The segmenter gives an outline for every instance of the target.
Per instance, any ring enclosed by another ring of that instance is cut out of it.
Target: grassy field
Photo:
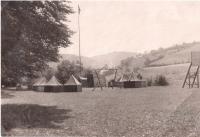
[[[176,86],[177,88],[177,86],[181,87],[183,83],[184,78],[185,80],[186,73],[189,67],[189,65],[187,62],[186,64],[182,64],[172,65],[156,67],[150,67],[144,68],[140,71],[144,78],[151,78],[151,76],[154,80],[157,75],[162,75],[166,76],[167,80],[170,84],[172,86]]]
[[[29,91],[16,91],[2,90],[2,124],[6,132],[5,135],[26,136],[101,136],[105,136],[150,137],[195,137],[200,136],[200,114],[199,116],[200,108],[200,89],[184,89],[168,86],[170,87],[154,87],[135,89],[104,89],[102,92],[99,88],[94,91],[90,89],[84,89],[83,92],[73,93],[48,93]]]

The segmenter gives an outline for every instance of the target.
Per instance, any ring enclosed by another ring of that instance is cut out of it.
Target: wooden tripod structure
[[[101,70],[111,70],[115,71],[114,77],[114,81],[115,81],[117,72],[118,69],[110,69],[106,68],[103,68],[99,69],[95,69],[94,72],[97,77],[97,79],[98,83],[97,81],[99,87],[100,85],[101,89],[102,91],[103,89],[103,88],[102,84],[100,80],[99,73]],[[94,85],[93,92],[96,88]]]
[[[191,63],[188,69],[184,82],[182,88],[184,88],[186,84],[187,86],[188,84],[189,88],[193,88],[195,84],[198,88],[200,87],[199,82],[199,66],[193,66],[192,63]],[[194,72],[190,71],[195,67],[196,67],[196,71]]]
[[[193,88],[196,85],[198,89],[200,87],[199,74],[200,70],[199,72],[200,66],[200,52],[192,52],[191,55],[191,62],[187,72],[186,75],[184,82],[182,86],[183,89],[187,84],[189,88]]]

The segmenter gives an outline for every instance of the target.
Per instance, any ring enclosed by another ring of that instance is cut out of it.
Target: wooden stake
[[[187,72],[184,82],[182,87],[183,89],[187,80],[188,76],[189,75],[192,64],[191,62]],[[190,77],[189,79],[189,88],[190,86]]]
[[[197,86],[199,85],[198,78],[199,66],[198,66],[196,71],[195,74],[191,87],[193,88],[194,84],[196,80],[197,77],[197,83],[198,81]]]
[[[198,85],[198,89],[200,86],[199,83],[200,85],[199,80],[199,68],[198,70],[197,79]],[[199,65],[198,67],[200,67]]]
[[[103,89],[101,84],[100,81],[97,71],[95,69],[95,72],[97,76],[98,82],[101,88],[101,91]]]

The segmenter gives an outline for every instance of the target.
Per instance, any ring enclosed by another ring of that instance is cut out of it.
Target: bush
[[[155,80],[155,85],[161,86],[165,86],[169,85],[169,84],[165,76],[161,75],[158,75]]]

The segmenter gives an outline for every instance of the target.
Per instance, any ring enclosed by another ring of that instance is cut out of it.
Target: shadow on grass
[[[66,114],[72,110],[59,109],[55,106],[43,106],[31,104],[6,104],[1,106],[2,118],[1,125],[2,123],[2,125],[6,132],[7,131],[11,130],[13,128],[58,128],[62,128],[61,123],[65,120],[71,117]]]
[[[5,91],[1,91],[1,97],[2,99],[9,98],[13,98],[15,96],[13,95],[12,95],[9,93]]]

